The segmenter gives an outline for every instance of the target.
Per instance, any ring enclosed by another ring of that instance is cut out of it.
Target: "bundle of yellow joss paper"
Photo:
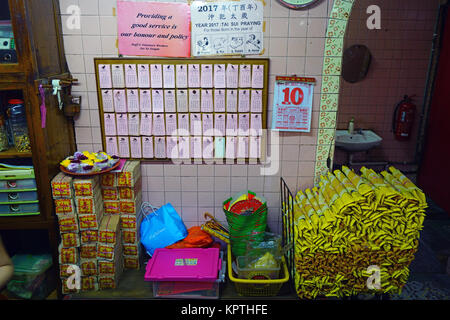
[[[359,175],[345,166],[320,178],[319,187],[299,191],[295,198],[291,220],[294,224],[295,260],[295,285],[300,298],[314,298],[318,296],[346,296],[366,292],[391,293],[399,293],[406,282],[409,274],[409,266],[413,259],[418,246],[419,233],[422,228],[427,205],[424,193],[396,168],[390,166],[389,171],[377,173],[371,169],[362,167]],[[378,286],[368,286],[368,280],[373,281],[371,267],[375,265],[379,272]]]

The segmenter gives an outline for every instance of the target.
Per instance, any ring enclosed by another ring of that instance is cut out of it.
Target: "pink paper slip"
[[[112,172],[121,172],[124,165],[127,160],[128,159],[120,159],[119,161],[119,165],[116,169],[111,171]]]

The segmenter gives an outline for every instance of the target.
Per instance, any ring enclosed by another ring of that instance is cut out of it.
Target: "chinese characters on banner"
[[[272,124],[272,130],[304,132],[310,132],[311,126],[312,107],[315,79],[313,78],[289,77],[276,77],[274,92]]]
[[[186,57],[190,57],[190,48],[191,36],[189,28],[190,22],[190,14],[189,5],[185,3],[138,2],[122,1],[118,1],[117,7],[118,13],[118,46],[120,54],[134,56]]]
[[[263,50],[263,15],[264,5],[262,1],[258,0],[243,0],[239,1],[216,1],[218,2],[194,1],[191,4],[192,34],[192,56],[215,55],[240,54],[261,54]]]

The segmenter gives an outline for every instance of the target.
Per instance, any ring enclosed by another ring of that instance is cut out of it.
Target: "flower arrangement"
[[[87,151],[80,152],[78,151],[73,155],[66,158],[59,164],[72,173],[91,173],[100,172],[110,168],[114,166],[120,159],[116,156],[110,156],[106,153],[102,151],[95,153],[91,153]]]

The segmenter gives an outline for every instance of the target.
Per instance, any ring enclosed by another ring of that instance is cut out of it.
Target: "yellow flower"
[[[92,159],[88,159],[86,160],[82,160],[81,162],[85,164],[91,165],[92,166],[94,165],[94,161]]]
[[[63,167],[67,167],[71,162],[70,160],[66,159],[60,162],[60,163]]]
[[[87,151],[83,151],[85,152],[82,152],[88,159],[93,160],[95,159],[95,156],[89,152]]]

